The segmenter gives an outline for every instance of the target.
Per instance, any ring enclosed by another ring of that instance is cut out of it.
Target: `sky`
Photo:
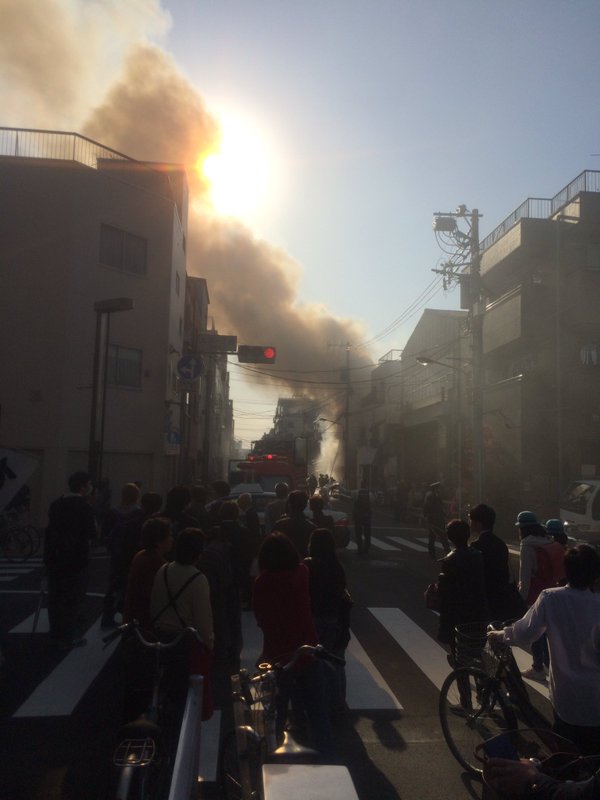
[[[269,425],[278,393],[303,392],[315,397],[328,416],[337,413],[324,404],[336,395],[335,385],[317,387],[318,369],[333,369],[345,359],[344,342],[352,343],[351,362],[361,368],[405,344],[424,307],[458,308],[458,290],[444,292],[432,270],[444,259],[432,231],[432,214],[465,204],[480,210],[482,238],[528,197],[551,197],[585,169],[600,169],[599,51],[600,5],[596,0],[505,0],[501,4],[476,0],[307,0],[303,3],[266,0],[0,0],[0,92],[3,98],[3,125],[77,130],[138,158],[172,159],[181,155],[191,164],[194,136],[198,142],[197,155],[228,150],[233,177],[221,176],[224,194],[217,200],[218,170],[211,190],[209,169],[190,195],[199,203],[194,272],[207,276],[218,331],[278,346],[278,366],[290,371],[269,381],[232,363],[231,369],[237,434],[247,441]],[[151,127],[123,117],[152,95]],[[232,302],[231,287],[241,296]]]

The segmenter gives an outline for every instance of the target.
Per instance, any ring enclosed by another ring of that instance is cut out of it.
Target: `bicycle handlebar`
[[[294,652],[291,659],[285,664],[278,662],[272,664],[265,662],[258,666],[263,672],[272,670],[282,672],[292,669],[303,655],[311,655],[345,666],[346,660],[325,649],[321,644],[315,646],[309,645],[302,645]],[[260,674],[251,679],[258,682],[261,678],[262,674]]]
[[[166,650],[174,648],[186,635],[193,635],[202,645],[203,643],[196,629],[190,626],[180,630],[172,641],[166,643],[159,641],[151,641],[145,638],[141,631],[139,623],[135,620],[120,626],[103,638],[104,648],[113,641],[120,636],[123,637],[131,633],[135,633],[140,643],[146,648],[160,650]]]

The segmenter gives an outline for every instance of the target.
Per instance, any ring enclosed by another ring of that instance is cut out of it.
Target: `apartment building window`
[[[147,240],[110,225],[102,224],[100,232],[100,262],[123,271],[144,276],[147,270]]]
[[[141,388],[142,380],[142,351],[137,349],[127,348],[116,345],[109,345],[108,352],[107,375],[107,381],[111,385],[129,388]]]

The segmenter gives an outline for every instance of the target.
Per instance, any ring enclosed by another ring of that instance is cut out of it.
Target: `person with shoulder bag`
[[[187,674],[201,674],[204,678],[202,720],[210,719],[213,712],[213,701],[210,683],[210,672],[214,643],[213,622],[209,586],[206,576],[201,573],[196,566],[203,547],[203,536],[199,529],[187,528],[179,534],[175,544],[175,560],[164,565],[158,571],[154,579],[150,604],[151,621],[158,636],[173,634],[188,626],[194,628],[201,639],[201,643],[194,639],[190,642]],[[187,691],[187,680],[183,680],[183,689]]]

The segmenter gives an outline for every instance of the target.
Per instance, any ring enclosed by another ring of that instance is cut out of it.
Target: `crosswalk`
[[[361,631],[369,630],[369,643],[378,630],[390,637],[417,668],[417,673],[429,687],[439,691],[450,670],[445,649],[409,615],[398,607],[373,607],[366,609],[369,617],[366,628],[364,618],[352,637],[346,652],[347,704],[350,712],[403,711],[403,701],[411,699],[400,695],[411,688],[391,686],[378,668]],[[116,641],[107,648],[103,646],[101,624],[98,618],[85,633],[88,645],[70,651],[36,687],[13,714],[15,718],[67,717],[72,713],[110,657],[117,645]],[[427,553],[427,538],[408,531],[400,536],[397,528],[377,528],[372,539],[373,551],[389,552]],[[208,782],[216,780],[217,760],[217,744],[220,738],[221,714],[218,710],[209,722],[203,724],[199,779]],[[262,647],[262,635],[251,612],[244,612],[242,666],[253,672]],[[9,633],[16,634],[31,634],[33,627],[33,614],[17,623]],[[0,577],[15,578],[28,567],[0,564]],[[514,651],[521,670],[530,666],[531,656],[515,647]],[[41,609],[35,633],[46,633],[48,629],[47,610]],[[544,684],[531,681],[529,685],[547,699],[548,691]],[[348,550],[356,550],[356,544],[350,543]]]
[[[86,633],[87,646],[72,650],[38,686],[14,714],[15,718],[61,717],[70,715],[116,647],[116,642],[104,649],[99,618]],[[373,621],[388,633],[418,668],[426,680],[439,690],[449,671],[445,650],[413,620],[399,608],[372,608],[367,609]],[[350,712],[399,711],[403,709],[402,700],[385,680],[358,637],[354,633],[346,653],[347,703]],[[218,743],[220,737],[221,715],[218,710],[211,720],[203,725],[199,779],[208,782],[216,781]],[[261,650],[262,636],[251,612],[243,612],[243,641],[242,665],[252,672]],[[523,669],[529,665],[529,655],[515,648],[515,654]],[[547,688],[538,682],[529,682],[534,689],[547,698]],[[31,630],[29,618],[14,628],[12,632]],[[42,630],[48,623],[42,614],[41,621]]]
[[[42,556],[30,557],[27,561],[21,562],[14,562],[4,558],[0,558],[0,584],[8,584],[23,576],[34,572],[42,566]]]

